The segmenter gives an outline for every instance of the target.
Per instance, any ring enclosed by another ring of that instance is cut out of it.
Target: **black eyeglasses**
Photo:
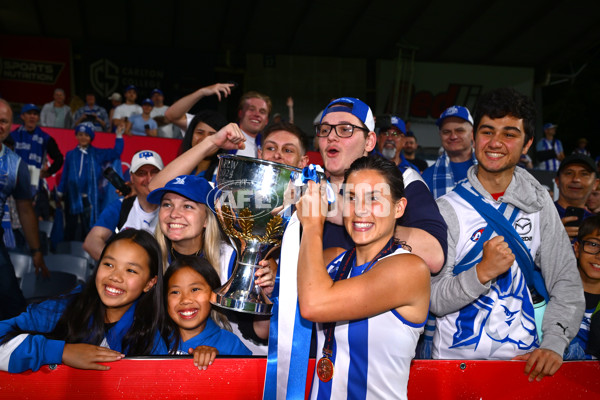
[[[358,126],[351,124],[338,124],[334,125],[328,124],[318,124],[314,126],[316,131],[316,136],[321,137],[328,137],[332,130],[335,130],[336,135],[341,138],[348,138],[352,136],[355,129],[359,129],[367,132],[370,131],[366,128]]]
[[[596,255],[596,254],[600,253],[600,243],[588,241],[583,240],[585,241],[582,241],[583,247],[583,251],[589,254]]]
[[[405,135],[405,134],[399,131],[391,130],[387,130],[389,131],[381,131],[380,134],[381,135],[389,137],[404,137]]]

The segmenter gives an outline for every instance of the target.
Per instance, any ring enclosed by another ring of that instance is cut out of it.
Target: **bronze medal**
[[[317,374],[319,378],[322,382],[327,382],[331,380],[333,375],[334,369],[334,364],[330,359],[326,357],[322,357],[317,364]]]

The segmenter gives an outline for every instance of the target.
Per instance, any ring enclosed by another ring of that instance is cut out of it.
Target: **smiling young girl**
[[[159,247],[153,236],[145,231],[130,229],[122,231],[109,240],[89,281],[84,287],[66,295],[29,306],[26,312],[14,318],[0,322],[0,370],[20,372],[30,369],[36,372],[42,365],[63,363],[75,368],[105,370],[110,368],[99,363],[116,361],[127,355],[133,356],[155,354],[160,354],[164,347],[159,332],[164,316],[161,305],[162,283],[162,266]]]
[[[165,275],[165,300],[166,311],[169,317],[163,331],[163,336],[168,344],[170,354],[194,354],[194,362],[200,369],[204,369],[211,364],[217,354],[228,355],[250,355],[251,353],[238,338],[232,333],[219,327],[211,317],[212,307],[209,300],[214,297],[213,290],[220,286],[220,280],[215,270],[205,259],[194,257],[181,257],[171,264]]]
[[[236,259],[236,254],[233,248],[224,241],[216,217],[211,209],[214,205],[214,191],[207,179],[194,175],[181,175],[170,181],[163,187],[152,191],[147,198],[150,203],[159,204],[159,222],[157,226],[156,236],[163,252],[163,261],[166,266],[184,256],[192,256],[206,259],[214,268],[223,285],[232,274]],[[268,319],[261,319],[245,314],[226,312],[233,332],[256,354],[266,354],[266,346],[259,345],[268,335]],[[268,296],[272,293],[274,283],[274,276],[270,266],[266,265],[256,271],[256,282]],[[225,326],[225,316],[221,314],[219,320]],[[264,353],[259,353],[264,349]]]
[[[319,359],[316,364],[316,372],[312,386],[311,399],[323,399],[353,395],[357,397],[406,398],[407,385],[410,363],[427,316],[429,301],[429,269],[422,259],[397,246],[393,238],[396,221],[403,214],[406,204],[402,175],[394,164],[379,157],[363,157],[354,161],[344,176],[344,226],[356,245],[353,249],[346,251],[338,248],[322,249],[326,202],[321,195],[319,186],[312,181],[297,205],[297,212],[303,228],[298,265],[298,300],[302,317],[317,323]]]

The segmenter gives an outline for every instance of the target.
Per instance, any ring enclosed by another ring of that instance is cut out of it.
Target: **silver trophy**
[[[251,314],[270,315],[272,303],[255,282],[255,271],[258,267],[258,262],[266,257],[271,250],[280,245],[284,230],[291,216],[289,205],[295,203],[296,192],[290,179],[296,173],[301,173],[300,169],[277,163],[248,157],[221,154],[219,162],[214,210],[222,228],[236,249],[238,256],[235,268],[231,277],[223,286],[216,290],[216,301],[211,304],[237,311]]]

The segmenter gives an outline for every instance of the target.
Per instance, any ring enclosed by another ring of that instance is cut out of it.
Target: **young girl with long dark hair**
[[[160,331],[163,321],[163,313],[161,304],[162,286],[162,260],[158,244],[152,235],[142,230],[129,229],[122,231],[109,240],[91,277],[84,287],[75,289],[72,293],[29,306],[27,311],[14,318],[0,322],[0,370],[20,372],[30,369],[36,372],[42,365],[63,363],[75,368],[105,370],[110,368],[99,363],[116,361],[126,356],[137,356],[163,353],[165,346],[160,337]]]

